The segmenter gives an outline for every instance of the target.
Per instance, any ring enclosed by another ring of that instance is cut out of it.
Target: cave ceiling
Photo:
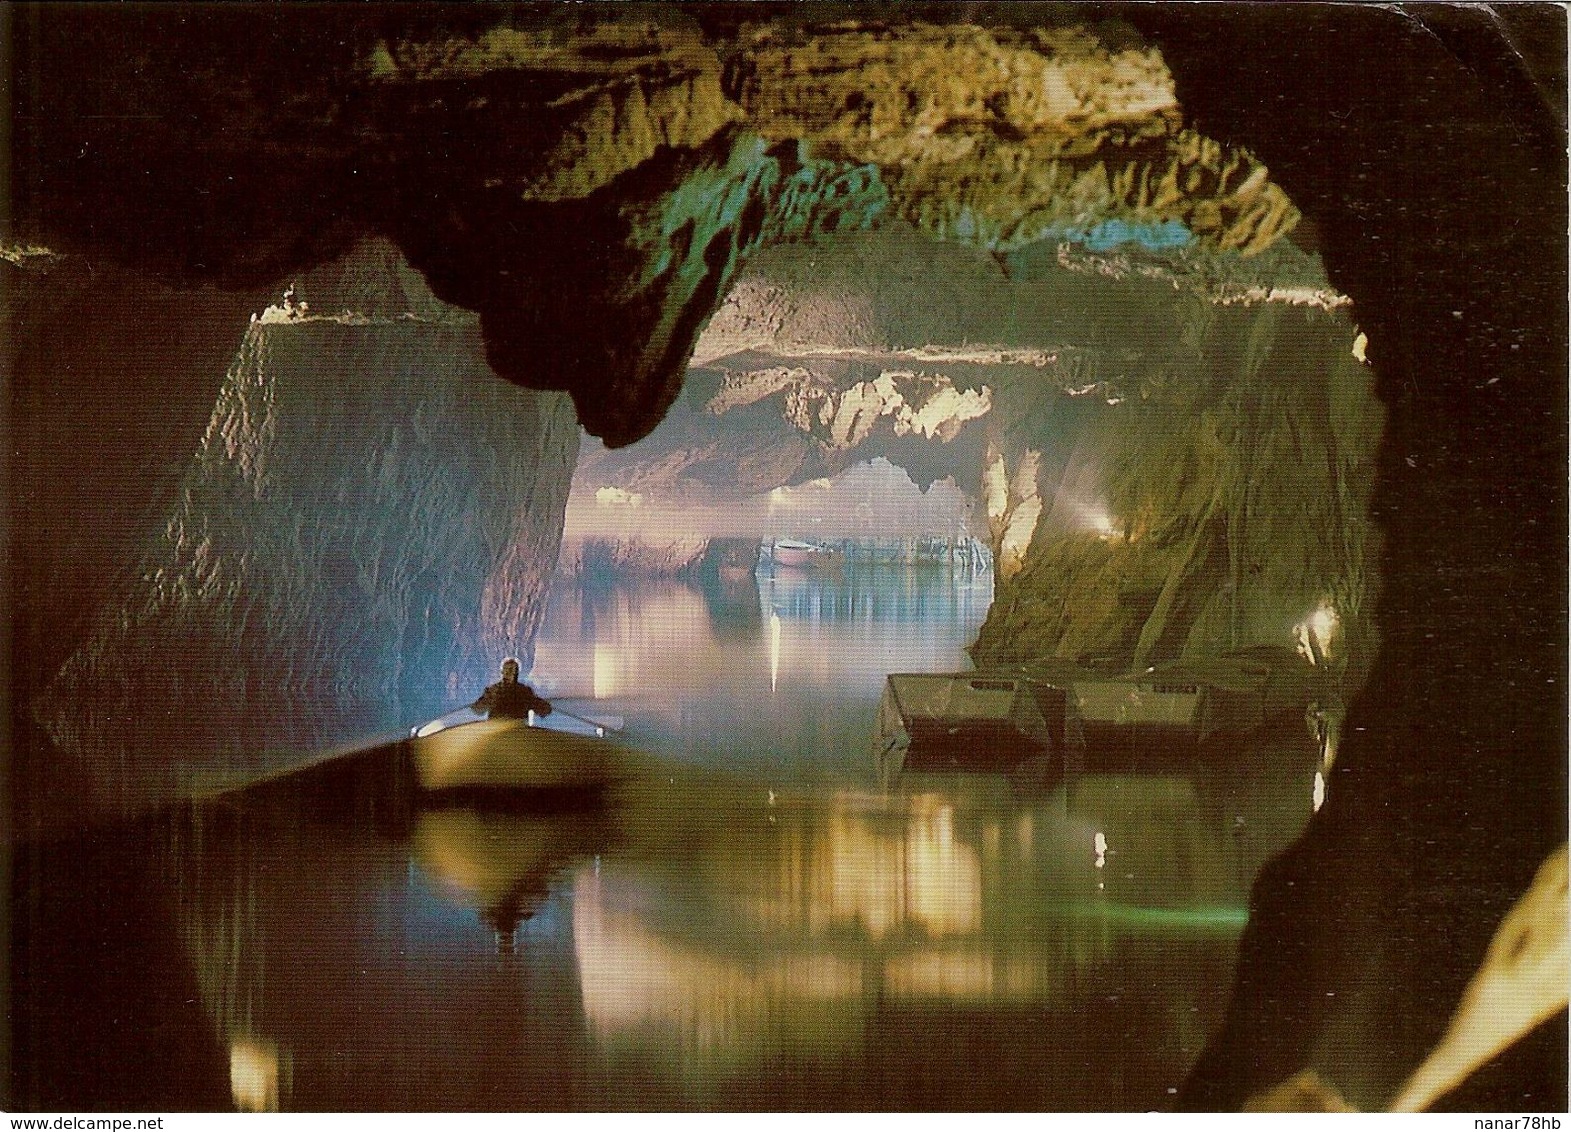
[[[1215,289],[1235,285],[1208,263],[1262,254],[1293,229],[1300,215],[1255,156],[1187,128],[1162,57],[1125,26],[1013,28],[829,19],[845,12],[807,8],[787,22],[716,10],[579,7],[541,10],[313,9],[309,45],[300,14],[249,7],[233,12],[145,9],[20,21],[18,58],[48,57],[41,81],[18,93],[22,142],[34,157],[20,182],[7,247],[122,260],[149,275],[182,283],[266,284],[336,255],[367,235],[390,236],[443,300],[479,312],[492,369],[518,385],[570,391],[586,429],[617,447],[648,434],[675,401],[703,326],[753,254],[769,246],[868,230],[887,223],[1007,258],[1111,223],[1171,226],[1191,248],[1145,268],[1081,261],[1080,270],[1149,270]]]

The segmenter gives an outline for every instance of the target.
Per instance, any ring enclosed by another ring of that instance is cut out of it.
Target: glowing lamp
[[[232,1096],[236,1108],[242,1112],[278,1112],[280,1107],[280,1067],[278,1050],[273,1044],[243,1037],[232,1040],[230,1048],[230,1079]]]
[[[1323,603],[1307,620],[1307,624],[1322,655],[1329,655],[1332,638],[1340,627],[1340,618],[1334,608]]]
[[[1089,518],[1092,527],[1101,538],[1112,538],[1123,534],[1122,529],[1106,512],[1098,510],[1090,513]]]

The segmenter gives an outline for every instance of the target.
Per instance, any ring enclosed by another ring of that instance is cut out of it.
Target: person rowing
[[[550,702],[536,694],[531,687],[519,681],[520,663],[515,657],[508,657],[501,662],[501,680],[486,687],[482,695],[470,706],[475,712],[487,714],[489,718],[527,719],[531,711],[542,718],[553,711]]]

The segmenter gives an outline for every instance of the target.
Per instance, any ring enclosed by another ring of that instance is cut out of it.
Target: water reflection
[[[237,1112],[276,1112],[281,1110],[281,1099],[289,1094],[280,1081],[287,1081],[287,1074],[281,1074],[280,1052],[274,1043],[247,1037],[237,1037],[230,1044],[230,1078],[232,1098]],[[286,1058],[281,1064],[288,1066]]]
[[[411,854],[415,864],[449,903],[473,908],[495,934],[498,954],[513,955],[520,926],[539,911],[549,897],[551,875],[574,858],[606,848],[614,842],[614,818],[600,808],[544,815],[447,806],[420,812],[412,829]]]
[[[1235,935],[1243,924],[1245,892],[1234,883],[1237,848],[1189,783],[1090,782],[1081,796],[1021,804],[1003,780],[958,778],[887,796],[851,791],[777,794],[774,805],[744,784],[677,780],[661,805],[633,804],[626,813],[631,850],[575,877],[574,939],[589,1030],[600,1054],[618,1074],[672,1076],[697,1089],[729,1075],[770,1074],[785,1061],[798,1073],[821,1076],[835,1059],[852,1058],[871,1078],[835,1100],[854,1107],[906,1104],[879,1082],[906,1053],[875,1047],[880,1034],[917,1049],[963,1040],[986,1046],[1024,1014],[1032,1018],[1041,1061],[1030,1078],[1010,1079],[969,1063],[928,1063],[927,1072],[1001,1104],[1098,1108],[1109,1099],[1071,1075],[1075,1060],[1118,1034],[1136,1043],[1115,1056],[1126,1099],[1158,1105],[1215,1023]],[[1098,874],[1091,851],[1090,824],[1106,827],[1111,873]],[[1042,1055],[1042,1033],[1061,1045]]]
[[[701,590],[708,616],[711,636],[716,641],[734,640],[743,643],[757,641],[762,631],[763,616],[759,592],[752,570],[748,570],[740,577],[722,574],[707,580]]]
[[[172,928],[197,976],[202,1006],[230,1049],[231,1086],[235,1107],[320,1110],[578,1107],[586,1053],[578,981],[571,946],[571,875],[618,841],[614,815],[600,807],[552,813],[428,806],[413,788],[399,786],[398,751],[382,751],[356,768],[329,767],[313,782],[288,782],[195,810],[150,835],[164,875],[179,899]]]
[[[864,749],[870,732],[866,704],[876,701],[887,671],[919,669],[951,670],[970,666],[965,652],[991,601],[991,579],[917,568],[848,566],[837,570],[764,570],[742,582],[713,579],[700,586],[676,582],[564,585],[554,592],[536,647],[533,682],[551,696],[593,696],[598,709],[622,715],[641,744],[690,763],[766,769],[785,778],[823,780],[866,779],[863,766],[850,767],[843,756],[852,735]]]
[[[39,970],[38,957],[86,947],[103,975],[89,986],[63,972],[37,975],[17,1025],[21,1091],[64,1107],[91,1108],[116,1096],[74,1078],[40,1035],[56,1017],[72,1020],[71,1044],[115,1065],[117,1025],[215,1054],[138,1064],[141,1109],[228,1104],[241,1110],[648,1109],[1144,1109],[1163,1106],[1219,1021],[1253,871],[1308,818],[1312,766],[1269,737],[1240,754],[1158,774],[1076,775],[1052,793],[1022,791],[1000,774],[903,774],[882,785],[866,752],[885,671],[958,668],[987,596],[968,581],[893,572],[883,580],[849,572],[754,584],[760,634],[717,632],[710,598],[682,584],[567,593],[554,605],[537,656],[560,690],[600,691],[653,751],[650,772],[573,811],[435,806],[416,787],[406,749],[384,749],[124,828],[113,843],[38,846],[18,882],[54,898],[21,926],[18,971]],[[188,971],[190,1007],[138,996],[147,971]],[[132,949],[112,926],[135,921],[146,938]]]

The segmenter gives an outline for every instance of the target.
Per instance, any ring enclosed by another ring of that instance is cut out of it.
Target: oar
[[[614,717],[618,720],[615,724],[607,720],[598,720],[584,717],[552,704],[553,714],[557,714],[580,723],[594,730],[597,737],[603,738],[609,732],[620,733],[624,727],[620,717]],[[410,733],[412,737],[420,737],[420,733],[433,724],[447,720],[451,716],[467,709],[474,710],[468,705],[463,705],[447,712],[423,725],[412,727]],[[533,722],[543,718],[537,713],[530,711],[529,721]],[[435,730],[440,731],[459,724],[444,724]]]
[[[622,728],[621,724],[613,725],[607,722],[590,719],[575,714],[553,704],[553,714],[558,714],[586,725],[594,729],[597,737],[603,738],[608,731],[615,732],[620,732]]]

